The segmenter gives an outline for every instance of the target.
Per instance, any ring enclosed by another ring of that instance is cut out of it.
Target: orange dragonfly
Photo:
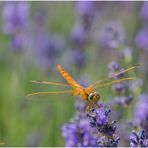
[[[74,89],[68,90],[59,91],[51,92],[38,92],[32,93],[27,95],[27,97],[35,95],[52,94],[73,93],[72,94],[75,96],[80,96],[80,98],[86,101],[87,101],[88,105],[87,103],[86,111],[88,111],[95,107],[98,107],[98,102],[100,99],[100,95],[94,90],[100,87],[105,87],[113,84],[122,82],[126,80],[134,80],[135,78],[136,77],[131,77],[123,78],[111,81],[112,82],[102,83],[104,82],[119,75],[123,73],[125,73],[131,70],[136,68],[136,66],[131,67],[127,69],[121,71],[117,73],[112,74],[112,76],[101,80],[94,83],[87,87],[86,88],[81,85],[75,81],[72,77],[61,65],[57,65],[57,67],[59,71],[62,76],[67,82],[67,84],[59,83],[55,82],[39,81],[32,81],[33,83],[48,84],[62,86],[72,87]]]

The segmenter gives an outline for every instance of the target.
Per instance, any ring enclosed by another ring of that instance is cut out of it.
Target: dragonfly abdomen
[[[69,84],[74,88],[77,87],[83,87],[75,81],[68,73],[68,71],[67,73],[65,69],[64,71],[64,67],[63,69],[61,65],[57,65],[57,67],[59,71],[64,78],[68,83]]]

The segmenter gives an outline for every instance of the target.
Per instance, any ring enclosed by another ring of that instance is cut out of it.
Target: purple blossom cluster
[[[148,103],[148,95],[143,93],[143,94],[140,95],[139,101],[136,106],[134,114],[134,117],[135,121],[138,125],[140,127],[145,130],[145,133],[147,137],[148,135],[148,107],[147,109]]]
[[[145,134],[145,131],[143,130],[140,132],[135,132],[134,130],[130,136],[130,145],[132,148],[139,147],[148,147],[148,139]]]
[[[76,105],[77,112],[76,113],[75,117],[71,119],[69,123],[64,124],[63,128],[62,129],[62,134],[65,139],[66,143],[65,146],[68,147],[77,147],[77,146],[81,147],[85,146],[86,147],[92,146],[94,147],[98,145],[97,142],[98,137],[97,130],[92,128],[90,124],[86,114],[84,111],[85,110],[85,106],[86,104],[80,100],[79,100]]]
[[[46,71],[47,72],[51,72],[54,68],[56,64],[55,64],[57,59],[59,56],[62,50],[65,46],[65,41],[63,37],[58,35],[54,35],[50,36],[45,32],[40,32],[40,34],[37,34],[34,39],[34,46],[33,46],[36,51],[36,54],[37,60],[42,70]]]
[[[125,106],[129,105],[132,101],[134,97],[133,96],[132,94],[128,94],[130,91],[131,84],[129,82],[125,81],[122,82],[117,84],[114,84],[112,87],[113,91],[117,94],[116,95],[113,102],[111,103],[114,104],[121,106]],[[109,71],[110,69],[109,76],[114,76],[113,78],[115,79],[120,78],[124,78],[125,73],[121,71],[125,70],[123,69],[121,69],[120,65],[116,62],[114,61],[112,62],[108,65]],[[114,75],[114,73],[118,72],[116,71],[119,71],[117,75]]]
[[[97,134],[95,131],[92,130],[87,119],[79,119],[75,120],[69,123],[65,124],[62,130],[63,135],[66,141],[66,145],[64,146],[69,147],[73,147],[82,146],[80,147],[85,146],[85,147],[92,146],[97,146],[97,135],[95,136],[94,132]]]
[[[11,44],[13,48],[14,52],[17,52],[24,48],[25,45],[27,41],[25,40],[27,40],[26,36],[27,36],[25,32],[26,32],[29,20],[29,16],[30,10],[29,12],[30,4],[29,2],[20,1],[14,2],[6,1],[8,2],[3,2],[2,13],[4,21],[3,27],[4,33],[10,36],[11,40]]]
[[[142,22],[140,30],[137,35],[135,41],[137,46],[142,49],[146,51],[147,51],[148,47],[148,29],[147,25],[148,21],[148,15],[147,11],[148,13],[147,7],[148,9],[148,3],[146,0],[145,3],[144,1],[141,9],[140,16]]]
[[[65,40],[64,36],[61,35],[57,33],[53,34],[52,34],[48,31],[47,24],[46,11],[41,9],[36,13],[33,21],[32,24],[34,26],[32,40],[32,44],[33,53],[35,53],[35,58],[37,62],[41,69],[42,70],[48,73],[51,73],[55,67],[58,58],[62,51],[65,47]]]
[[[148,21],[148,2],[146,0],[145,3],[144,1],[140,12],[140,16],[142,20],[147,21]]]
[[[147,50],[148,44],[148,28],[146,27],[143,28],[142,27],[138,34],[136,38],[136,43],[138,46],[139,47],[142,49]]]
[[[100,105],[98,110],[94,109],[92,109],[88,114],[88,118],[89,116],[90,123],[93,128],[96,128],[101,135],[98,140],[98,146],[101,147],[109,147],[107,146],[113,147],[117,147],[118,145],[118,141],[119,143],[120,138],[121,137],[117,136],[116,131],[116,127],[113,125],[117,122],[115,121],[110,122],[110,117],[109,117],[111,110],[106,108],[105,107]]]
[[[77,111],[75,117],[70,120],[70,122],[65,124],[62,129],[62,134],[66,141],[66,146],[78,146],[95,147],[93,146],[105,147],[110,146],[117,147],[118,143],[119,139],[120,140],[119,136],[117,136],[116,131],[116,127],[113,125],[117,122],[115,121],[110,122],[110,112],[112,111],[101,104],[99,104],[99,109],[93,109],[88,112],[89,113],[84,112],[86,104],[83,102],[79,100],[76,106]]]
[[[72,65],[74,65],[80,69],[85,65],[87,60],[86,61],[85,49],[86,51],[86,46],[88,43],[91,35],[91,31],[92,29],[95,12],[94,10],[95,8],[95,2],[93,1],[77,1],[76,4],[76,11],[78,15],[80,21],[77,21],[73,27],[72,30],[71,35],[72,49],[69,54],[70,59],[69,60]],[[72,55],[74,56],[71,56]]]
[[[102,49],[116,49],[118,48],[125,43],[125,33],[122,26],[119,22],[114,21],[112,22],[108,22],[105,24],[103,26],[100,32],[99,31],[98,40],[100,45]]]

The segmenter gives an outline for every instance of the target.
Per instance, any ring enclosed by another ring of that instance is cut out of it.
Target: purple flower
[[[4,30],[6,34],[11,34],[15,33],[21,29],[22,29],[27,26],[29,15],[29,6],[30,8],[29,2],[21,1],[17,2],[13,2],[7,1],[9,2],[4,2],[3,4],[3,8],[2,12],[4,20]]]
[[[95,135],[94,137],[93,132],[90,125],[88,120],[87,120],[85,112],[84,112],[86,104],[82,100],[78,99],[75,106],[77,110],[76,115],[71,119],[69,123],[64,124],[63,128],[62,129],[62,134],[65,139],[66,143],[65,146],[69,147],[86,146],[96,146],[97,141]]]
[[[62,129],[62,134],[66,141],[66,146],[70,147],[83,146],[87,146],[85,147],[92,146],[117,146],[118,144],[119,138],[116,134],[115,132],[116,128],[114,125],[115,123],[115,121],[110,122],[109,119],[110,109],[105,108],[101,103],[99,109],[93,109],[89,112],[86,114],[84,110],[85,110],[85,106],[84,102],[83,102],[79,100],[79,101],[76,106],[77,110],[75,117],[71,119],[69,123],[65,124]],[[104,137],[105,135],[105,139]]]
[[[87,64],[86,60],[86,57],[84,51],[78,50],[77,49],[75,50],[70,51],[68,56],[69,58],[69,63],[72,65],[76,65],[80,70],[84,65],[85,67],[86,62]]]
[[[75,25],[72,30],[71,37],[73,44],[74,48],[75,46],[78,47],[82,47],[86,42],[88,38],[88,34],[87,33],[82,25]]]
[[[93,109],[88,115],[90,117],[92,117],[92,122],[90,122],[92,125],[97,124],[94,126],[101,126],[105,124],[108,124],[109,122],[109,116],[110,110],[104,110],[106,109],[102,106],[101,108],[100,106],[98,110]]]
[[[102,47],[102,48],[109,49],[107,48],[111,49],[115,49],[119,47],[117,46],[124,44],[125,40],[125,33],[122,27],[119,23],[114,22],[110,22],[110,23],[105,24],[102,29],[103,30],[99,31],[99,33],[98,37],[99,43]]]
[[[135,117],[136,122],[144,129],[146,130],[145,133],[146,131],[146,135],[148,135],[148,131],[147,133],[148,127],[148,95],[146,94],[141,94],[140,99],[136,106],[134,115]]]
[[[120,137],[116,137],[112,139],[113,138],[108,138],[104,136],[100,137],[102,138],[99,138],[98,142],[98,146],[101,147],[117,147],[118,145],[118,143],[120,139]]]
[[[15,2],[8,1],[3,3],[3,7],[2,12],[4,21],[3,28],[4,32],[11,37],[11,44],[14,52],[16,53],[21,51],[28,43],[26,45],[26,42],[28,42],[27,31],[28,24],[29,20],[29,13],[30,3],[28,2],[23,1],[19,1]]]
[[[127,86],[126,88],[127,85],[126,84],[122,82],[122,83],[117,84],[112,86],[114,92],[119,93],[117,94],[121,94],[125,93]]]
[[[115,95],[116,96],[112,96],[113,99],[110,99],[112,100],[107,103],[113,107],[113,108],[116,107],[117,111],[115,112],[113,112],[113,116],[118,120],[119,120],[124,116],[122,111],[120,110],[123,110],[125,106],[126,107],[130,105],[134,98],[133,94],[131,94],[130,89],[131,84],[130,83],[129,81],[123,81],[121,82],[116,84],[116,83],[112,85],[112,89]],[[120,65],[116,62],[111,62],[109,65],[109,73],[111,74],[109,74],[111,78],[113,78],[118,81],[119,80],[121,79],[119,78],[124,78],[125,74],[122,69],[121,71],[120,68],[121,70]]]
[[[108,67],[109,69],[115,71],[119,70],[120,68],[119,64],[117,62],[113,61],[108,65]]]
[[[93,23],[94,14],[95,10],[94,8],[95,4],[94,3],[96,2],[90,1],[79,1],[77,2],[76,3],[76,11],[78,15],[80,21],[75,23],[74,27],[72,28],[71,35],[72,49],[73,51],[69,54],[72,54],[68,57],[70,57],[70,63],[74,64],[75,65],[80,69],[86,64],[86,59],[85,50],[87,43],[88,45],[90,34],[91,36],[91,30]]]
[[[36,48],[37,57],[38,57],[37,59],[43,70],[48,71],[48,70],[54,68],[51,66],[55,66],[55,64],[54,64],[57,58],[61,52],[65,45],[65,41],[63,37],[61,36],[56,35],[56,36],[49,37],[47,33],[43,32],[41,33],[43,34],[37,34],[34,40],[35,41],[34,48],[35,50]]]
[[[111,122],[109,120],[109,115],[111,111],[110,109],[107,109],[103,106],[99,106],[99,109],[92,109],[88,114],[88,118],[89,116],[90,123],[92,127],[96,127],[99,132],[107,136],[112,136],[115,132],[116,127],[114,127],[115,121]]]
[[[145,28],[141,29],[136,38],[136,42],[137,46],[145,50],[148,50],[148,28]]]
[[[145,132],[143,129],[140,133],[133,131],[131,135],[130,136],[130,146],[133,147],[148,147],[148,139],[145,134]]]
[[[140,15],[143,20],[148,21],[148,2],[146,1],[144,2],[143,3],[141,10]]]
[[[77,111],[75,117],[71,119],[69,123],[64,124],[63,128],[62,129],[62,134],[66,141],[65,147],[66,146],[70,147],[85,146],[85,147],[92,146],[97,146],[97,141],[98,137],[97,134],[97,130],[92,128],[87,118],[86,114],[84,110],[85,110],[86,105],[83,101],[79,99],[77,103],[76,102],[76,107]]]
[[[85,118],[77,118],[79,119],[75,119],[69,123],[65,124],[62,129],[62,134],[66,141],[66,145],[64,145],[70,147],[85,146],[85,147],[92,146],[97,146],[97,132],[93,129],[91,127],[88,120]]]
[[[115,97],[115,100],[113,102],[118,105],[122,106],[126,106],[130,104],[132,102],[133,98],[133,96],[128,96],[126,97]]]
[[[76,4],[76,10],[78,13],[78,14],[80,17],[81,24],[83,25],[85,31],[88,32],[89,32],[93,23],[92,23],[94,18],[95,8],[95,2],[93,1],[78,1]]]
[[[108,121],[110,120],[109,114],[110,115],[111,110],[104,107],[105,106],[100,105],[99,108],[100,109],[93,109],[87,114],[89,115],[87,115],[90,121],[91,126],[99,131],[97,132],[100,133],[100,138],[99,136],[97,143],[98,141],[98,146],[101,147],[116,147],[118,146],[118,142],[120,138],[117,136],[116,131],[116,127],[113,125],[117,122],[115,121],[111,121],[113,122]]]
[[[95,1],[78,1],[76,4],[76,8],[79,15],[83,16],[87,16],[91,15],[91,14],[94,10],[94,5],[95,7],[94,2]]]
[[[27,41],[25,34],[13,34],[15,35],[11,35],[11,41],[12,51],[13,49],[14,53],[18,53],[22,51],[21,48],[22,50],[23,46],[24,48]]]
[[[112,79],[118,79],[123,77],[124,76],[124,72],[121,72],[125,69],[121,69],[119,64],[117,62],[113,61],[109,64],[108,63],[109,73],[109,77]]]

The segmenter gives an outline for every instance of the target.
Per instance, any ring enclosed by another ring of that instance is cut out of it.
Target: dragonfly
[[[120,83],[124,81],[133,80],[136,78],[134,77],[129,77],[117,79],[110,81],[109,81],[109,80],[118,76],[121,74],[125,73],[136,68],[136,66],[131,67],[116,73],[112,74],[112,76],[107,77],[104,79],[97,81],[94,83],[87,87],[85,87],[78,83],[63,67],[59,64],[58,63],[57,67],[61,75],[67,82],[67,84],[55,82],[41,81],[37,81],[35,80],[31,81],[32,83],[47,84],[51,85],[64,86],[72,88],[68,90],[57,91],[51,92],[35,92],[27,95],[27,97],[33,96],[36,95],[60,94],[70,93],[74,96],[80,96],[81,99],[87,102],[87,104],[85,110],[87,112],[94,108],[99,108],[98,101],[99,103],[100,98],[100,94],[96,91],[96,89],[103,87],[109,86],[113,84]],[[106,82],[107,81],[108,81],[110,82]]]

